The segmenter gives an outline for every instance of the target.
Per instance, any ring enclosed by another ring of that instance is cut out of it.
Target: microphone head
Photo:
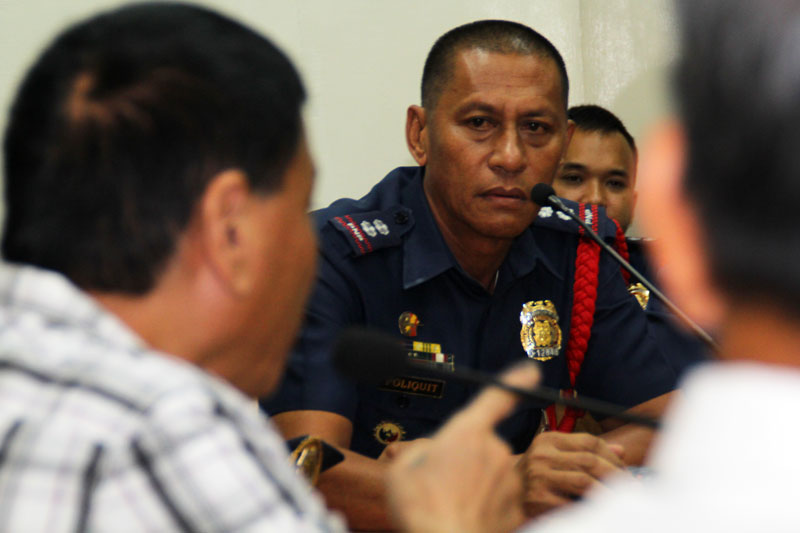
[[[358,382],[373,384],[379,384],[388,379],[402,375],[408,370],[408,351],[401,340],[375,330],[363,327],[353,327],[345,330],[339,337],[333,349],[333,360],[334,366],[339,373]]]
[[[551,205],[550,196],[555,195],[555,191],[551,185],[544,183],[538,183],[532,188],[531,195],[531,199],[537,204],[542,207]]]

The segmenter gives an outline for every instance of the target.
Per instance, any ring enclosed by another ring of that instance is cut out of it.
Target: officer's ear
[[[428,134],[426,109],[420,106],[412,105],[407,109],[406,138],[407,144],[409,151],[414,159],[420,166],[424,166],[427,162],[428,144]]]
[[[683,184],[687,146],[685,131],[679,123],[671,121],[657,127],[642,153],[641,165],[640,202],[640,219],[646,235],[654,238],[652,245],[652,257],[665,290],[683,310],[703,327],[714,328],[720,323],[724,312],[724,298],[712,279],[705,232],[693,202],[686,196]]]

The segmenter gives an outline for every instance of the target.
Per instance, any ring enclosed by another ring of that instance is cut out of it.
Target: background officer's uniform
[[[679,380],[687,369],[698,363],[709,361],[712,355],[708,346],[687,329],[680,324],[678,320],[657,297],[650,293],[645,308],[649,321],[649,329],[672,366]],[[627,243],[630,264],[658,287],[657,278],[647,257],[648,240],[639,238],[628,238]],[[630,283],[637,283],[636,279],[631,276]]]

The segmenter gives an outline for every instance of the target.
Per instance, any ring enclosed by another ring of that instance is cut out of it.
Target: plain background
[[[640,141],[651,123],[669,109],[663,82],[666,68],[675,56],[674,20],[669,0],[203,0],[198,3],[218,9],[261,31],[283,48],[299,67],[311,97],[305,111],[310,141],[319,168],[313,206],[319,208],[342,196],[359,197],[394,167],[413,164],[404,141],[405,110],[409,104],[419,104],[419,86],[424,58],[437,37],[459,24],[483,18],[500,18],[526,23],[550,39],[564,56],[571,84],[570,104],[595,103],[608,107],[620,117]],[[21,76],[40,51],[65,25],[96,11],[123,3],[117,0],[0,0],[0,126],[4,131],[8,107]]]

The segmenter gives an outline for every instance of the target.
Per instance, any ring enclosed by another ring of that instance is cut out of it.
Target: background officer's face
[[[514,238],[530,225],[538,212],[538,207],[529,199],[531,188],[539,182],[551,183],[565,148],[569,130],[558,69],[552,59],[534,55],[499,54],[476,49],[466,49],[455,55],[452,77],[445,86],[434,108],[427,111],[426,164],[425,190],[438,221],[456,235],[473,235],[494,238]]]
[[[632,221],[635,202],[634,184],[636,173],[636,157],[633,150],[620,132],[610,132],[588,131],[576,128],[567,148],[566,156],[553,185],[558,196],[575,201],[602,205],[606,207],[608,216],[618,221],[626,230]]]

